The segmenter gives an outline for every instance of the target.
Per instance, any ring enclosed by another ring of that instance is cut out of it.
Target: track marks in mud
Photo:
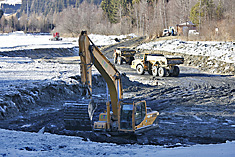
[[[160,112],[159,121],[159,130],[155,130],[154,136],[158,133],[162,136],[158,138],[160,138],[164,144],[165,143],[176,141],[183,143],[186,141],[187,144],[194,143],[211,143],[224,142],[227,140],[233,140],[235,137],[232,133],[235,129],[233,125],[235,122],[235,111],[234,100],[231,99],[232,91],[229,86],[225,87],[221,87],[215,88],[214,87],[199,89],[198,88],[189,90],[181,88],[178,86],[174,88],[171,87],[162,89],[151,90],[153,91],[148,94],[152,98],[148,103],[152,109],[156,109]],[[168,136],[175,136],[174,140]],[[228,120],[230,124],[226,123]]]

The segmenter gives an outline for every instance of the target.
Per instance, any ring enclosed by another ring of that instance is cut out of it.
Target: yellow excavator
[[[80,69],[81,77],[81,81],[85,90],[90,99],[84,99],[79,102],[67,102],[65,105],[64,120],[66,129],[88,130],[101,131],[120,134],[123,133],[140,133],[145,131],[151,129],[158,127],[156,120],[159,113],[158,111],[153,111],[148,107],[146,105],[146,101],[130,102],[132,101],[123,99],[123,91],[122,87],[121,76],[119,72],[111,62],[105,57],[94,43],[89,38],[86,31],[82,31],[79,40],[79,54],[81,62]],[[92,97],[92,72],[91,68],[93,64],[99,72],[107,83],[107,92],[109,91],[111,101],[110,101],[107,93],[106,111],[99,114],[99,120],[92,124],[92,119],[96,106]]]

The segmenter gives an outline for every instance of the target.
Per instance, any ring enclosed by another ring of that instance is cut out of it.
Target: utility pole
[[[199,11],[199,32],[200,34],[201,21],[201,0],[200,0]]]

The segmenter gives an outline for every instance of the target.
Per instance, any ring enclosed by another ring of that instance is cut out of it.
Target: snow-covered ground
[[[21,32],[15,32],[8,34],[0,34],[0,51],[5,51],[22,50],[27,49],[46,48],[71,48],[77,46],[78,46],[78,37],[76,38],[65,38],[64,37],[62,41],[52,41],[48,40],[53,36],[49,34],[43,34],[45,35],[39,34],[34,35],[32,34],[24,34],[24,32],[19,31]],[[98,35],[90,34],[89,36],[94,43],[98,46],[101,46],[108,45],[116,43],[115,38],[118,38],[119,40],[123,39],[127,37],[126,35],[117,36],[111,35],[113,36]]]
[[[52,38],[52,35],[46,34],[48,35],[41,35],[25,34],[22,32],[12,32],[14,33],[6,34],[1,34],[0,37],[0,51],[5,51],[22,50],[27,49],[46,48],[70,48],[76,46],[77,46],[77,44],[76,40],[71,38],[67,38],[66,40],[58,41],[51,41],[48,39]],[[75,40],[74,42],[72,41]]]
[[[197,145],[187,147],[165,148],[161,146],[143,145],[121,145],[106,143],[100,143],[82,140],[82,138],[78,137],[67,136],[50,134],[32,133],[16,131],[12,131],[0,129],[0,156],[10,156],[14,157],[23,156],[67,156],[65,157],[72,156],[118,156],[116,157],[125,156],[156,156],[160,157],[164,156],[171,157],[169,156],[192,157],[206,157],[210,156],[217,157],[235,157],[235,142],[228,142],[223,144]]]
[[[152,50],[160,50],[172,52],[177,52],[187,54],[207,56],[210,56],[210,58],[231,63],[235,63],[235,46],[233,42],[223,42],[201,41],[184,41],[176,39],[170,40],[164,40],[153,42],[145,43],[137,47],[137,49]],[[42,34],[32,35],[34,34],[25,34],[22,32],[14,32],[9,34],[0,34],[0,51],[5,51],[22,50],[26,49],[49,48],[70,48],[78,46],[78,38],[65,38],[61,41],[52,41],[48,40],[53,36],[49,34],[40,35]],[[103,46],[117,43],[116,42],[115,39],[123,40],[123,39],[127,38],[127,35],[123,35],[117,36],[114,35],[110,36],[90,34],[89,36],[94,43],[98,46]],[[129,37],[135,37],[135,34],[130,34]]]
[[[171,52],[176,52],[186,54],[199,55],[206,56],[210,56],[211,59],[214,59],[227,62],[230,63],[235,63],[235,46],[233,42],[226,42],[198,41],[184,41],[176,39],[171,39],[173,40],[164,40],[153,42],[145,43],[137,47],[137,49],[152,50],[161,50]]]

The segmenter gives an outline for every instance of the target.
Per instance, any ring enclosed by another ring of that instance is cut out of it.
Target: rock
[[[40,134],[44,134],[45,130],[45,126],[39,130],[38,133]]]

